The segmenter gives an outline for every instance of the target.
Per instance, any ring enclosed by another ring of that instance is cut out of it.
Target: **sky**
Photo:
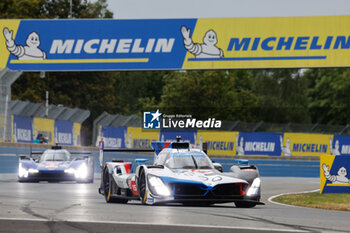
[[[251,17],[304,16],[350,15],[350,0],[176,0],[172,1],[166,0],[108,0],[109,9],[114,13],[114,19],[138,19],[161,18],[213,18],[236,17]]]

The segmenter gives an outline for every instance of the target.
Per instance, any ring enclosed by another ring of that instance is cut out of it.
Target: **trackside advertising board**
[[[103,137],[104,143],[105,148],[125,148],[125,141],[127,130],[127,128],[125,127],[116,127],[104,126],[100,126],[100,136],[104,136]],[[97,142],[99,142],[100,138],[99,136]]]
[[[330,154],[330,141],[333,140],[333,135],[323,134],[314,134],[292,133],[284,133],[284,137],[281,141],[281,145],[283,141],[283,146],[281,146],[282,154],[284,156],[320,156],[326,154]]]
[[[236,146],[237,155],[259,155],[280,156],[281,154],[281,143],[280,139],[283,137],[283,133],[270,133],[256,132],[252,133],[244,132],[239,132],[239,136],[237,142],[237,148]]]
[[[48,140],[48,144],[53,144],[55,143],[54,138],[54,124],[55,120],[51,119],[43,118],[33,118],[33,139],[34,139],[40,134],[41,134]]]
[[[78,146],[81,145],[81,128],[82,124],[80,123],[74,122],[73,125],[73,144],[74,146]]]
[[[155,129],[151,130],[143,130],[142,128],[136,127],[128,127],[127,130],[127,135],[125,144],[126,148],[145,149],[152,149],[151,142],[160,140],[159,139],[159,137],[160,131]]]
[[[33,140],[33,118],[29,117],[25,117],[14,115],[12,115],[12,142],[18,142],[31,143]]]
[[[72,145],[77,146],[81,145],[80,139],[81,123],[66,121],[56,120],[43,118],[39,118],[25,117],[16,115],[12,115],[11,133],[11,142],[27,143],[31,143],[37,138],[38,134],[41,134],[48,139],[48,144],[55,144],[57,143],[61,145]]]
[[[114,70],[207,69],[248,68],[312,67],[337,67],[350,66],[350,26],[350,16],[318,16],[316,17],[278,17],[256,18],[168,19],[126,20],[0,20],[0,54],[0,69],[35,71]]]
[[[330,140],[330,144],[332,145],[331,150],[331,155],[346,155],[350,156],[350,135],[334,135],[333,138],[333,140]]]
[[[232,155],[232,156],[236,154],[236,139],[238,135],[238,132],[226,131],[214,131],[198,130],[197,135],[197,140],[196,144],[201,148],[203,142],[207,142],[207,153],[210,155]]]
[[[56,120],[54,123],[54,139],[55,143],[57,143],[61,145],[73,145],[73,122],[67,121]]]
[[[350,156],[336,155],[322,155],[320,161],[320,193],[350,193]]]

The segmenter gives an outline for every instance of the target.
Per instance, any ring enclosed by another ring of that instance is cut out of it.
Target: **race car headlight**
[[[19,163],[19,167],[18,176],[21,178],[27,178],[28,176],[28,170],[24,167],[23,167],[22,163]]]
[[[161,196],[170,196],[171,194],[169,190],[165,184],[164,183],[162,179],[156,176],[150,175],[148,175],[148,182],[150,190],[153,194]]]
[[[75,174],[75,169],[71,168],[66,169],[64,172],[67,173],[71,174]]]
[[[39,171],[40,170],[31,168],[27,170],[29,171],[27,172],[32,173],[39,173]]]
[[[86,164],[84,163],[76,170],[75,171],[75,177],[81,179],[85,179],[88,175],[88,169]]]
[[[259,177],[257,178],[255,178],[251,186],[248,190],[246,195],[249,196],[257,195],[259,192],[260,187],[261,183],[261,181]]]

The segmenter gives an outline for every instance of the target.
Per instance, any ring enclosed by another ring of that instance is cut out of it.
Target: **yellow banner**
[[[184,37],[184,43],[187,50],[187,54],[184,62],[183,69],[209,69],[236,68],[267,68],[290,67],[321,67],[350,66],[350,56],[349,52],[350,44],[350,16],[323,16],[319,17],[277,17],[255,18],[214,18],[198,19],[192,37],[188,28],[183,28],[182,33]]]
[[[54,131],[54,121],[53,119],[39,118],[33,118],[33,136],[34,140],[38,135],[38,134],[42,134],[48,141],[48,144],[54,144],[54,137],[53,139]]]
[[[5,69],[7,64],[10,53],[5,45],[6,45],[7,39],[5,38],[12,38],[14,41],[17,32],[20,21],[21,20],[0,20],[0,45],[0,55],[1,53],[0,60],[0,70]]]
[[[334,155],[322,155],[320,158],[320,193],[322,193],[326,183],[327,179],[324,174],[326,172],[324,171],[329,171],[332,167],[335,157]]]
[[[76,146],[80,146],[81,144],[81,123],[78,123],[74,122],[73,125],[73,145]]]
[[[232,156],[236,155],[236,138],[238,138],[238,132],[222,131],[214,131],[198,130],[197,133],[197,137],[196,141],[197,145],[201,145],[203,142],[207,142],[208,155],[225,155]]]
[[[125,140],[125,144],[127,148],[148,149],[152,149],[151,144],[152,141],[158,141],[159,139],[160,130],[156,130],[148,129],[145,130],[141,128],[137,127],[128,127],[127,130],[127,134]]]
[[[320,156],[326,154],[330,154],[330,146],[333,140],[333,135],[321,134],[314,134],[292,133],[284,133],[282,152],[282,156]]]

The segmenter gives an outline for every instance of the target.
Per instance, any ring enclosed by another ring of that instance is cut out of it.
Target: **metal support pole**
[[[341,135],[347,130],[350,126],[348,123],[338,134]]]
[[[260,121],[252,130],[252,132],[254,132],[260,127],[264,124],[264,121]]]
[[[11,71],[6,68],[2,70],[0,70],[0,117],[3,118],[3,122],[0,122],[0,139],[2,139],[5,141],[10,141],[11,139],[11,135],[10,131],[11,127],[11,111],[9,107],[9,103],[11,100],[11,86],[16,79],[23,73],[20,71]]]
[[[72,18],[72,0],[70,0],[70,10],[68,18]]]
[[[45,116],[48,117],[49,113],[49,91],[46,91],[46,99],[45,108],[46,112],[45,110]]]
[[[235,121],[231,127],[230,126],[229,131],[233,131],[240,123],[240,121],[238,120],[236,121]]]
[[[285,132],[287,129],[288,128],[290,127],[291,123],[290,121],[289,123],[287,123],[284,127],[282,132]]]
[[[7,128],[8,123],[7,125],[8,113],[8,107],[9,97],[10,96],[6,95],[5,104],[4,120],[4,125],[3,136],[3,140],[4,142],[7,141],[6,134],[7,136],[7,130],[8,126]]]
[[[311,129],[309,131],[310,133],[314,131],[318,126],[320,124],[316,123],[311,127]]]

